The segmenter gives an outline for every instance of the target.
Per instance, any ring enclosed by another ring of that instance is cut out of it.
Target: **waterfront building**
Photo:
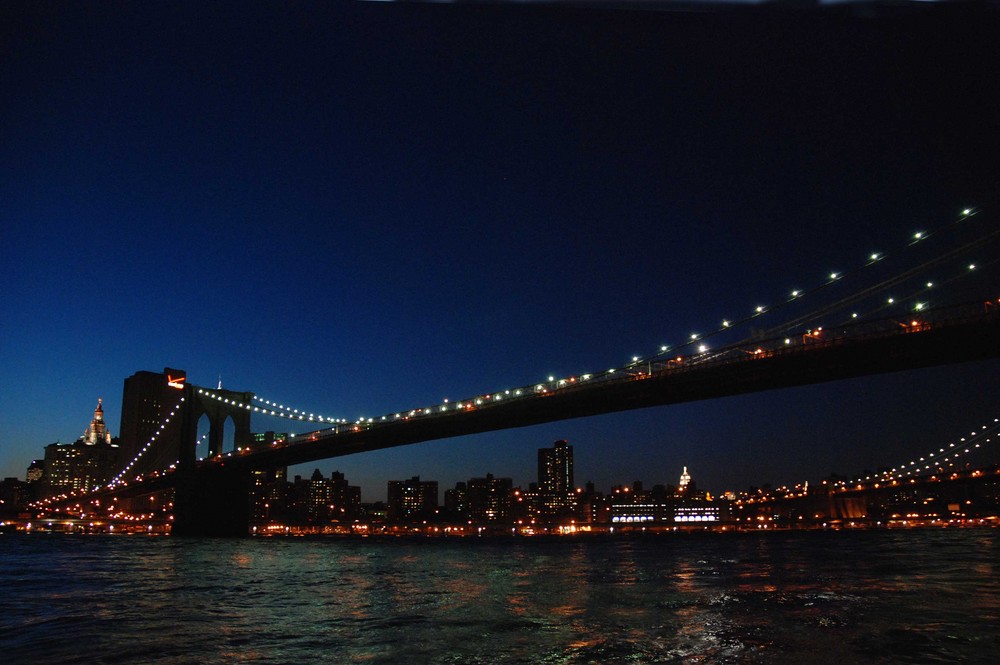
[[[573,516],[577,505],[573,471],[573,447],[564,439],[555,442],[552,448],[538,448],[538,472],[539,516],[546,521]]]
[[[512,478],[497,478],[488,473],[485,478],[473,478],[469,480],[467,485],[468,499],[468,515],[474,522],[508,522],[511,517]]]
[[[684,525],[703,523],[715,523],[729,518],[728,502],[713,501],[706,492],[698,492],[686,465],[681,473],[679,485],[676,489],[671,486],[656,485],[650,490],[645,490],[641,482],[635,481],[631,487],[621,486],[614,488],[611,495],[610,520],[612,524],[653,525],[675,524]]]
[[[269,521],[273,518],[284,518],[288,498],[287,467],[279,467],[274,469],[252,471],[253,486],[252,495],[254,518],[258,520]]]
[[[461,481],[456,483],[455,487],[444,491],[444,506],[447,519],[452,521],[465,520],[469,519],[468,493],[466,483]]]
[[[402,521],[418,519],[426,519],[434,516],[438,506],[438,481],[421,481],[418,475],[408,480],[396,481],[392,480],[388,481],[387,496],[387,517],[389,521]]]
[[[9,477],[0,482],[0,515],[16,515],[19,510],[26,504],[30,497],[30,491],[27,481],[21,481],[15,477]]]
[[[512,490],[511,515],[512,521],[524,524],[531,524],[536,523],[539,516],[539,507],[540,503],[537,487],[537,483],[531,482],[527,490],[516,488]]]
[[[333,483],[325,478],[317,467],[308,482],[306,493],[306,508],[308,517],[312,520],[328,520],[331,516],[332,510]]]
[[[610,522],[610,509],[611,505],[610,498],[595,489],[594,482],[588,481],[582,492],[578,494],[577,518],[578,522],[586,524],[598,524]]]
[[[345,520],[357,516],[360,508],[360,487],[350,485],[342,472],[333,471],[329,479],[323,477],[320,471],[316,468],[308,484],[306,504],[308,517],[314,520]]]

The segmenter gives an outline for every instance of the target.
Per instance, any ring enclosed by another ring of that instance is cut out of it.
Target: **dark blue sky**
[[[670,12],[504,6],[356,3],[12,3],[0,7],[0,223],[4,252],[0,359],[7,375],[0,390],[0,474],[20,476],[45,444],[80,436],[100,395],[116,435],[123,379],[139,369],[185,368],[193,382],[250,391],[308,410],[354,419],[617,365],[822,279],[828,271],[862,264],[867,253],[901,248],[913,231],[947,224],[966,205],[980,208],[977,224],[996,227],[1000,130],[996,87],[998,15],[994,8],[936,8],[900,13],[766,11]],[[384,496],[386,479],[422,475],[447,485],[492,471],[524,485],[535,479],[535,449],[565,437],[576,447],[577,483],[674,482],[686,464],[700,485],[716,491],[808,479],[904,461],[996,415],[1000,365],[992,361],[539,426],[343,458],[318,464],[325,472],[337,467],[372,500]],[[281,421],[255,423],[255,429],[283,429]]]

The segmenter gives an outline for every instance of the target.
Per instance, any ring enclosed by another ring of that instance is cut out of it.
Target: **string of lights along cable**
[[[981,426],[979,430],[972,430],[965,436],[960,437],[957,443],[951,442],[918,458],[877,474],[871,474],[848,481],[839,481],[834,485],[845,488],[853,488],[879,482],[890,482],[947,472],[955,467],[955,462],[961,457],[973,454],[985,444],[990,444],[1000,431],[1000,418],[994,418],[992,422]]]
[[[455,402],[446,399],[441,403],[374,417],[362,416],[352,421],[345,418],[335,418],[288,406],[273,400],[254,397],[259,406],[239,403],[205,388],[198,391],[213,398],[254,412],[301,422],[312,422],[333,425],[327,432],[332,433],[356,431],[357,426],[372,426],[382,423],[438,414],[461,412],[516,398],[521,398],[573,386],[583,382],[606,379],[620,372],[632,372],[646,364],[651,375],[653,362],[660,367],[694,361],[702,363],[718,359],[728,353],[747,351],[740,344],[715,350],[715,355],[708,355],[707,339],[748,325],[761,317],[820,292],[833,284],[860,273],[892,256],[966,222],[978,214],[978,209],[966,208],[952,221],[937,229],[915,231],[897,252],[872,252],[853,270],[830,272],[823,281],[810,288],[792,289],[787,296],[771,305],[758,304],[743,318],[724,318],[719,326],[707,333],[691,333],[686,341],[674,346],[664,344],[654,356],[633,356],[627,365],[600,372],[562,378],[551,376],[541,383],[487,393]],[[853,323],[884,312],[888,307],[909,303],[906,316],[927,313],[932,309],[925,296],[930,290],[952,282],[976,270],[977,263],[969,263],[943,281],[922,280],[919,289],[903,297],[889,296],[866,313],[852,312],[846,322]],[[935,267],[941,262],[939,258],[884,280],[874,287],[861,288],[857,293],[862,297],[873,295],[878,289],[897,286],[905,279],[914,277],[924,265]],[[981,238],[944,254],[944,258],[950,258],[997,235],[1000,230],[994,230]],[[829,314],[833,307],[829,306],[818,309],[796,323],[808,325],[808,321]],[[817,325],[802,333],[813,341],[823,334],[823,327]],[[673,357],[675,353],[697,343],[696,353]],[[766,353],[763,348],[751,345],[750,355],[760,355]],[[793,336],[779,338],[779,343],[789,347],[793,344]],[[857,294],[839,300],[837,305],[859,299]],[[910,325],[919,326],[921,322],[914,320]]]
[[[112,479],[106,488],[112,488],[120,484],[124,484],[126,476],[145,453],[152,447],[171,421],[171,419],[176,413],[184,402],[185,398],[181,397],[175,406],[170,410],[168,414],[158,426],[155,432],[145,444],[138,452],[132,460],[128,462],[119,474]]]

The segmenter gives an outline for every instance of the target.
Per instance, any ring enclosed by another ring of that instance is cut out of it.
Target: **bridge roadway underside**
[[[198,469],[188,492],[201,485],[198,500],[202,507],[212,506],[216,516],[205,515],[196,533],[227,535],[247,532],[249,521],[238,516],[241,510],[224,508],[222,504],[233,499],[233,492],[248,485],[251,470],[274,468],[427,441],[575,418],[714,398],[953,363],[1000,358],[1000,318],[992,317],[972,323],[889,337],[883,337],[730,363],[690,367],[686,370],[610,384],[580,384],[539,396],[513,400],[470,411],[385,423],[357,432],[324,436],[300,444],[263,450],[225,460],[225,469]],[[188,520],[178,514],[174,524],[186,533]],[[216,489],[203,488],[205,484],[219,483]],[[184,492],[178,483],[178,499]],[[241,504],[247,508],[246,494]]]
[[[250,455],[246,461],[256,468],[272,468],[420,442],[561,420],[701,400],[891,372],[1000,357],[1000,317],[970,326],[957,326],[878,339],[855,341],[844,345],[704,367],[612,384],[582,384],[538,397],[515,400],[459,414],[420,417],[402,422],[386,423],[361,432],[329,436],[278,449],[264,450]]]

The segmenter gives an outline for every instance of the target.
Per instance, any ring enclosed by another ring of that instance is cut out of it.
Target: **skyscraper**
[[[691,477],[685,465],[679,480],[679,491],[683,492],[687,489],[691,479]]]
[[[555,441],[553,448],[539,448],[538,453],[538,475],[539,515],[544,518],[566,517],[573,514],[576,504],[573,469],[573,447],[565,440]]]

